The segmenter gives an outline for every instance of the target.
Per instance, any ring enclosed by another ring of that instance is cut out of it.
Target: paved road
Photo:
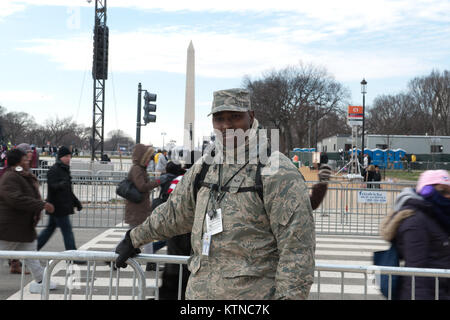
[[[377,237],[359,236],[345,236],[317,235],[316,262],[321,263],[351,265],[371,265],[372,251],[388,249],[388,244]],[[88,233],[92,234],[92,240],[78,247],[83,250],[102,251],[112,251],[123,236],[125,229],[109,229],[105,230],[77,231],[77,240],[79,244],[89,237]],[[320,287],[320,299],[341,299],[341,274],[334,272],[321,272]],[[364,299],[364,290],[365,280],[362,275],[346,273],[344,279],[344,293],[343,298],[347,300],[356,299]],[[96,269],[94,294],[93,299],[108,299],[108,290],[110,271],[109,266],[99,265]],[[8,275],[6,268],[2,268],[1,278],[8,276],[9,290],[0,289],[2,294],[1,299],[17,299],[21,296],[17,291],[20,281],[20,275]],[[131,268],[127,268],[120,275],[121,283],[117,299],[131,299],[132,291],[132,275]],[[367,299],[384,299],[369,278]],[[85,299],[85,287],[81,279],[79,288],[73,291],[72,299]],[[50,244],[44,248],[48,251],[62,251],[60,240],[56,236]],[[316,278],[311,290],[310,299],[318,299],[318,280],[316,271]],[[64,290],[62,285],[56,290],[51,292],[50,299],[62,299]],[[146,273],[147,278],[147,287],[155,286],[155,271]],[[60,270],[55,272],[52,280],[64,284],[64,272]],[[24,293],[24,299],[40,299],[39,295],[30,295],[27,287]],[[81,274],[86,272],[87,266],[80,266]],[[164,254],[165,248],[157,253]],[[152,290],[147,295],[152,296]],[[115,299],[115,290],[112,297]]]

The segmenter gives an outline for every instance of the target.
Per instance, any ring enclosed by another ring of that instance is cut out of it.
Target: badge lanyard
[[[210,194],[210,200],[212,197],[212,210],[208,212],[208,215],[212,218],[213,218],[216,212],[217,207],[223,199],[226,193],[225,191],[222,191],[222,166],[220,163],[219,167],[218,192],[217,190],[218,195],[216,197],[216,191],[214,191],[211,187]],[[245,164],[237,171],[233,174],[223,186],[224,187],[226,187],[237,174],[249,163],[248,159]]]

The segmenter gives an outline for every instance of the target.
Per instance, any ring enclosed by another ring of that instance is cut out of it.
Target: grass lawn
[[[386,170],[385,173],[385,180],[390,179],[395,180],[393,179],[400,180],[417,181],[420,175],[423,171],[419,170],[415,170],[410,172],[403,170]],[[384,171],[382,168],[381,172],[383,179],[384,177]]]

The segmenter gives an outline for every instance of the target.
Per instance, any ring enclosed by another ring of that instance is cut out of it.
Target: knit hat
[[[30,145],[26,143],[22,143],[17,146],[16,145],[16,149],[18,149],[24,152],[24,153],[31,152],[32,150]]]
[[[64,146],[63,146],[59,148],[58,153],[58,157],[57,155],[58,159],[59,159],[67,155],[71,155],[72,154],[68,148]]]
[[[441,184],[450,186],[450,176],[446,170],[427,170],[420,175],[416,188],[416,193],[420,193],[423,188],[424,187],[428,185]]]

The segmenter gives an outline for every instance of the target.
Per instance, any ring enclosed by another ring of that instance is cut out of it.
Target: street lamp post
[[[361,92],[363,96],[363,113],[362,132],[362,140],[361,157],[364,166],[364,159],[365,137],[365,95],[367,92],[367,82],[363,77],[363,79],[361,82]]]

